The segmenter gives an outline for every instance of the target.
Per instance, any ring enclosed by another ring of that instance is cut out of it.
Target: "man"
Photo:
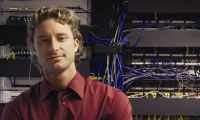
[[[34,63],[42,70],[44,77],[43,81],[31,87],[28,91],[24,92],[15,99],[7,104],[2,115],[2,120],[72,120],[132,120],[132,108],[128,99],[125,94],[124,94],[119,90],[97,81],[82,77],[76,68],[80,60],[79,57],[82,51],[82,38],[78,26],[78,19],[73,11],[63,7],[50,7],[52,8],[40,7],[34,14],[28,27],[29,33],[29,41],[33,54],[32,62]]]

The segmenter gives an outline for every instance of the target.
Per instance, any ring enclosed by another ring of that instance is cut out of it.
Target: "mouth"
[[[50,56],[46,58],[49,59],[59,59],[63,57],[64,56],[59,55],[61,56],[56,56],[58,55],[54,56]]]

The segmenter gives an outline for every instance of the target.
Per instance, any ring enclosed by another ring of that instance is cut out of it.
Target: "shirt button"
[[[61,102],[63,103],[64,106],[65,104],[65,102]]]

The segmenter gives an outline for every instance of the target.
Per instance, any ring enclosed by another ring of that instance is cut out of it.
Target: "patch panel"
[[[174,92],[175,91],[171,92],[165,91],[166,92],[162,91],[164,92],[154,91],[127,91],[126,94],[129,98],[166,98],[164,99],[174,98],[181,99],[179,98],[186,99],[184,98],[189,99],[193,98],[195,99],[199,99],[200,97],[200,92],[195,92],[197,91],[191,92],[192,91],[186,92],[176,92],[178,91]]]
[[[26,77],[15,77],[17,78],[12,77],[8,78],[10,77],[4,77],[4,79],[0,81],[0,84],[2,88],[0,89],[7,90],[25,90],[29,89],[31,85],[34,85],[41,81],[43,80],[40,78],[30,78],[30,82],[29,79]],[[12,86],[12,84],[16,84],[16,86]]]
[[[32,53],[28,51],[28,50],[27,46],[15,45],[17,46],[1,46],[2,48],[2,58],[11,59],[15,59],[28,60],[30,56]],[[14,50],[13,52],[11,49],[11,48]]]
[[[35,10],[34,7],[10,7],[9,10],[12,11],[30,11],[28,12],[33,11]],[[81,6],[68,6],[70,7],[66,6],[62,6],[72,10],[76,12],[80,12],[80,9],[79,11],[80,7]],[[39,7],[39,6],[38,5],[38,7]]]
[[[23,23],[27,23],[30,18],[33,14],[33,13],[28,12],[30,13],[24,12],[16,12],[18,13],[14,12],[6,12],[2,13],[2,20],[0,22],[2,25],[7,25],[5,24],[9,22],[12,23],[14,24],[13,25],[20,25],[20,22],[23,21]],[[15,21],[17,23],[15,24],[14,23]]]
[[[4,12],[0,13],[0,23],[1,25],[5,25],[8,21],[9,19],[11,23],[13,23],[13,25],[20,25],[21,19],[23,19],[22,21],[23,23],[27,23],[30,19],[30,17],[34,14],[31,12]],[[77,13],[77,15],[79,19],[80,24],[82,25],[86,25],[88,24],[87,21],[88,17],[87,19],[87,14],[83,13]],[[17,23],[14,23],[15,21]],[[12,22],[13,20],[14,22]]]
[[[174,58],[170,56],[155,57],[151,56],[153,57],[147,56],[149,57],[144,56],[140,55],[142,56],[134,54],[136,56],[132,56],[133,59],[129,59],[129,60],[132,65],[154,65],[169,66],[200,66],[200,60],[199,62],[198,57],[178,57]],[[139,59],[140,58],[142,59]]]
[[[19,95],[23,92],[25,91],[1,91],[1,96],[0,94],[1,98],[0,96],[1,102],[1,103],[5,103],[9,102],[15,98],[15,97]]]
[[[79,10],[74,8],[76,8],[80,7],[86,10],[88,9],[87,2],[87,0],[80,1],[68,0],[67,1],[61,0],[55,2],[54,0],[48,0],[44,1],[46,0],[42,0],[40,1],[4,1],[3,4],[3,11],[34,11],[40,6],[44,6],[48,7],[53,6],[59,6],[68,7],[70,10],[70,8],[74,10],[76,11],[74,12],[82,12]]]
[[[137,45],[137,47],[198,47],[200,46],[199,39],[200,34],[199,30],[192,29],[190,30],[181,30],[183,29],[177,30],[160,30],[156,28],[154,30],[150,29],[151,30],[146,29],[144,30],[144,34],[141,39],[141,40]],[[136,42],[140,36],[140,34],[138,34],[130,36],[130,40],[129,45],[130,47],[135,45]],[[129,32],[130,34],[137,33],[143,31],[140,29],[136,29],[138,30],[130,30]],[[154,37],[151,36],[156,36],[156,40]],[[166,37],[163,37],[164,36]],[[150,41],[152,42],[149,42]]]

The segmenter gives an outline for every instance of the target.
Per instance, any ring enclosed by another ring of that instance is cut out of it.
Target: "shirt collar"
[[[73,90],[81,99],[83,99],[84,93],[84,84],[85,80],[81,74],[77,71],[76,74],[72,80],[69,84],[67,88],[65,89],[69,88]],[[43,79],[40,85],[40,89],[38,103],[40,103],[48,94],[51,90],[55,90],[48,82],[46,79]]]
[[[84,93],[84,88],[85,80],[81,74],[77,71],[76,74],[72,80],[69,84],[68,87],[72,89],[73,91],[79,95],[79,97],[83,99]]]
[[[46,79],[43,79],[40,85],[39,96],[38,103],[40,103],[48,94],[52,89],[52,88],[49,84]]]

